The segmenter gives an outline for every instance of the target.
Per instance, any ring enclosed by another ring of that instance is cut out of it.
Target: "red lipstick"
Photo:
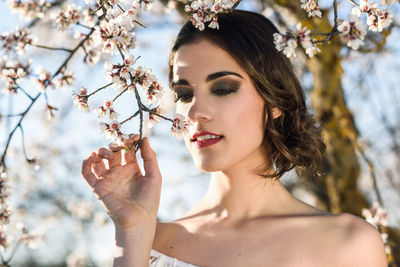
[[[217,143],[222,140],[223,136],[215,133],[204,131],[200,131],[202,132],[197,132],[191,137],[191,141],[195,143],[195,144],[198,148],[202,148],[210,146]],[[215,136],[212,138],[205,139],[201,140],[198,140],[198,137],[204,136],[208,135]]]

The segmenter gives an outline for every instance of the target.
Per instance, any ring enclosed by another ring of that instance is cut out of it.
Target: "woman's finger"
[[[142,139],[141,149],[141,156],[143,160],[143,164],[145,172],[145,176],[150,177],[154,175],[160,175],[160,172],[155,152],[153,150],[150,146],[149,141],[147,137],[146,137]]]
[[[102,147],[98,149],[97,154],[99,157],[107,159],[108,157],[112,156],[113,152],[103,147]]]
[[[140,136],[136,134],[130,134],[128,138],[121,138],[117,141],[113,141],[113,142],[109,144],[108,148],[112,151],[115,152],[123,149],[128,147],[132,147],[140,138]]]
[[[107,157],[109,168],[110,169],[117,166],[121,166],[122,162],[121,161],[121,151],[116,151],[118,152],[113,152],[111,156]]]
[[[133,146],[128,150],[123,150],[123,158],[126,164],[135,163],[137,161],[135,151],[135,147]]]
[[[98,150],[98,154],[99,156],[108,160],[109,169],[114,168],[112,167],[120,166],[121,164],[121,151],[119,150],[115,152],[113,152],[105,148],[101,148]]]
[[[92,164],[93,171],[95,175],[96,175],[99,180],[107,170],[108,171],[104,162],[102,158],[98,157],[98,160]]]
[[[111,152],[116,152],[121,150],[122,148],[123,150],[123,147],[119,145],[116,141],[114,141],[108,145],[109,150],[113,151]]]
[[[92,171],[92,164],[96,158],[96,153],[92,153],[88,158],[83,161],[82,166],[82,170],[81,172],[82,176],[86,181],[91,188],[93,188],[96,184],[98,180],[97,179],[97,178]]]

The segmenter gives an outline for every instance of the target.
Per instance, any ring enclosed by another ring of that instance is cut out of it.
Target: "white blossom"
[[[9,236],[4,227],[0,226],[0,248],[2,252],[9,246],[12,240],[13,239]]]
[[[383,5],[389,6],[393,5],[397,2],[399,1],[397,0],[382,0],[380,1],[382,6]]]
[[[283,53],[289,58],[294,57],[296,57],[295,49],[297,48],[297,40],[293,39],[288,39],[286,47],[283,49]]]
[[[74,78],[73,73],[67,70],[63,69],[60,72],[61,77],[57,78],[54,83],[57,88],[64,88],[65,86],[69,86],[73,84]]]
[[[69,28],[73,24],[77,23],[81,17],[81,8],[77,6],[74,4],[69,4],[66,6],[59,10],[54,12],[51,16],[55,23],[61,30],[65,30]]]
[[[301,0],[301,8],[302,8],[308,13],[308,17],[315,16],[321,17],[322,14],[318,5],[318,0]]]
[[[18,223],[16,226],[17,229],[20,229],[21,233],[21,235],[18,239],[18,241],[32,249],[35,249],[44,244],[44,238],[45,234],[43,230],[39,228],[29,231],[28,230],[22,223]]]
[[[9,206],[6,204],[4,204],[0,206],[0,226],[5,225],[9,223],[10,217],[12,214],[12,213]]]
[[[380,203],[375,202],[369,209],[362,209],[362,215],[366,220],[366,221],[370,223],[376,227],[381,226],[387,226],[387,219],[388,219],[386,210],[382,208],[379,204]]]
[[[383,10],[379,8],[377,2],[370,2],[367,0],[361,0],[359,7],[354,7],[351,12],[351,14],[360,17],[362,13],[366,13],[367,19],[367,23],[369,27],[369,30],[374,31],[381,31],[392,23],[393,18],[393,14],[389,8]]]
[[[219,26],[218,21],[216,17],[214,17],[211,22],[210,22],[208,26],[211,28],[215,29],[219,29]]]
[[[304,48],[306,54],[310,57],[312,57],[321,50],[313,42],[310,34],[310,30],[298,23],[296,26],[297,29],[296,32],[289,32],[284,35],[278,33],[274,33],[273,35],[275,47],[278,51],[282,51],[288,58],[293,58],[297,56],[295,51],[299,44]]]
[[[147,104],[151,104],[158,105],[161,99],[164,94],[164,92],[161,86],[158,82],[159,81],[153,81],[148,87],[146,91],[146,102]]]
[[[310,41],[305,41],[307,42],[303,42],[302,45],[305,50],[306,54],[311,58],[318,53],[322,51],[315,45],[315,44]]]
[[[179,138],[182,134],[186,134],[188,131],[188,127],[189,123],[188,123],[186,118],[183,115],[176,113],[173,119],[171,130],[173,134],[176,138]]]
[[[12,12],[17,13],[19,14],[21,19],[29,20],[37,18],[44,18],[44,12],[48,10],[51,5],[52,5],[50,1],[44,0],[36,0],[24,1],[8,0],[8,4]]]
[[[16,31],[12,32],[5,32],[0,35],[0,48],[6,51],[7,52],[17,52],[18,54],[22,54],[27,44],[32,44],[33,39],[32,38],[29,31],[26,29],[21,27],[17,27]]]
[[[111,62],[107,61],[106,61],[103,66],[105,67],[103,68],[107,71],[105,72],[111,72],[114,68],[114,66]]]
[[[123,52],[127,53],[130,48],[133,48],[135,40],[135,32],[131,32],[135,25],[135,21],[137,21],[137,16],[138,10],[134,4],[130,9],[123,11],[117,7],[113,8],[109,8],[106,15],[107,21],[102,21],[99,26],[95,26],[96,30],[94,34],[94,38],[97,43],[101,43],[103,48],[102,51],[112,55],[118,52],[118,48]]]
[[[126,56],[124,60],[124,64],[128,66],[133,66],[131,65],[135,64],[135,60],[133,55],[130,55]]]
[[[161,115],[165,114],[165,110],[159,106],[155,107],[156,108],[151,109],[151,112],[148,112],[146,118],[146,126],[150,129],[157,123],[159,123],[161,119],[160,117],[155,114],[159,114]]]
[[[92,36],[85,41],[83,45],[85,48],[85,53],[84,62],[86,62],[95,65],[100,59],[103,54],[102,52],[103,46],[103,45],[102,41],[97,38],[93,38]]]
[[[123,135],[121,131],[120,130],[121,125],[118,121],[114,120],[109,123],[105,123],[103,122],[99,124],[101,131],[105,134],[107,138],[112,139],[116,136],[118,136]]]
[[[217,0],[213,1],[207,0],[193,0],[190,5],[185,5],[185,11],[192,14],[192,16],[190,19],[194,27],[198,28],[201,32],[205,27],[205,23],[209,22],[208,27],[215,29],[219,29],[217,18],[218,13],[231,10],[233,6],[238,0]]]
[[[368,14],[367,17],[367,23],[369,26],[369,30],[374,31],[381,31],[392,23],[393,15],[390,9],[380,10],[382,9],[376,9],[372,14]]]
[[[12,93],[17,93],[19,86],[16,84],[22,79],[28,77],[31,73],[30,68],[31,62],[25,63],[15,60],[10,60],[7,56],[3,56],[0,60],[0,79],[4,80],[6,86],[3,91],[3,92],[7,94]]]
[[[78,108],[79,112],[80,111],[90,112],[89,107],[87,101],[88,101],[87,90],[86,88],[82,87],[78,90],[77,94],[75,91],[72,96],[74,106]]]
[[[103,106],[97,108],[92,111],[99,117],[102,117],[107,115],[107,113],[109,114],[109,118],[110,120],[114,120],[118,119],[118,115],[119,115],[113,108],[113,101],[109,100],[105,100]]]
[[[38,78],[34,79],[34,82],[36,86],[39,90],[40,92],[44,93],[44,92],[48,85],[49,86],[54,88],[54,84],[52,83],[51,78],[52,78],[50,72],[46,71],[44,67],[39,67],[36,72]]]
[[[81,13],[81,19],[78,21],[83,25],[84,25],[88,27],[94,27],[96,22],[95,19],[94,15],[92,14],[93,10],[90,8],[85,8]]]
[[[10,192],[10,188],[8,184],[8,179],[5,173],[3,174],[2,172],[2,177],[0,177],[0,205],[5,205],[8,200],[8,199]]]
[[[107,113],[105,109],[104,111],[104,109],[102,106],[94,109],[93,108],[93,113],[97,115],[99,118],[107,115],[105,114]]]
[[[353,49],[357,49],[362,45],[364,44],[363,40],[364,40],[366,33],[366,27],[359,18],[355,15],[349,15],[349,21],[341,21],[338,26],[337,28],[340,33],[340,37],[343,43],[345,43],[345,44]]]

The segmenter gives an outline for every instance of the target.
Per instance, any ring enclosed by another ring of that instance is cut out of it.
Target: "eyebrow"
[[[217,79],[224,76],[231,75],[239,77],[243,79],[243,76],[235,72],[227,71],[221,71],[219,72],[213,73],[208,75],[205,80],[207,82]],[[177,85],[183,85],[190,86],[190,84],[187,80],[183,79],[181,79],[175,82],[172,82],[170,88],[172,88]]]

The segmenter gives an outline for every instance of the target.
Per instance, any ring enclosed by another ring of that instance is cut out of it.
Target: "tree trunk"
[[[313,75],[314,84],[310,94],[312,106],[316,116],[323,126],[323,134],[327,149],[325,160],[324,172],[321,177],[311,183],[316,183],[319,188],[316,192],[319,197],[327,201],[326,205],[332,213],[347,212],[361,216],[361,209],[368,206],[366,199],[357,187],[357,182],[359,178],[360,168],[357,156],[355,150],[355,144],[358,134],[351,111],[347,107],[344,97],[341,82],[342,71],[340,53],[340,45],[331,44],[323,48],[323,52],[318,56],[308,61],[308,67]]]
[[[324,140],[327,146],[327,150],[325,158],[324,171],[320,177],[316,179],[310,179],[304,180],[306,187],[313,191],[319,199],[320,203],[333,213],[347,212],[361,216],[361,209],[367,207],[368,203],[362,193],[357,189],[357,183],[360,172],[360,168],[355,149],[355,144],[358,133],[351,111],[347,107],[342,88],[341,81],[343,71],[341,65],[340,49],[342,45],[336,36],[329,45],[325,45],[321,48],[322,52],[318,54],[314,58],[308,59],[307,65],[313,76],[313,88],[310,94],[311,102],[315,115],[322,125]],[[297,1],[276,0],[272,2],[286,8],[305,26],[314,32],[323,33],[327,33],[331,31],[332,27],[328,18],[328,12],[324,10],[324,16],[320,19],[309,19],[306,12],[302,9]]]

